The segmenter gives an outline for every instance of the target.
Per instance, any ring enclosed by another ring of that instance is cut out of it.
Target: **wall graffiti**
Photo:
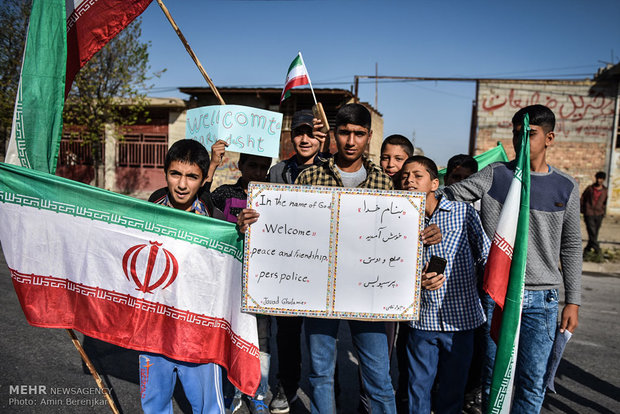
[[[614,110],[614,98],[605,96],[601,91],[590,93],[588,85],[582,88],[583,94],[576,93],[568,94],[562,90],[562,85],[558,86],[558,92],[542,91],[531,91],[537,86],[532,84],[522,85],[530,90],[511,87],[499,84],[485,84],[480,93],[481,102],[479,116],[479,125],[494,126],[501,130],[513,128],[510,120],[514,112],[526,106],[537,104],[545,105],[552,109],[556,116],[556,135],[566,138],[592,138],[605,139],[609,137]],[[505,115],[505,118],[498,122],[495,116],[498,112]],[[490,116],[496,119],[492,122]]]

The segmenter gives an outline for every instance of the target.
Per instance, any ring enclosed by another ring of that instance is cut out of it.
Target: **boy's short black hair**
[[[336,115],[335,124],[336,129],[342,125],[351,124],[361,126],[371,130],[371,115],[368,109],[363,105],[355,103],[345,105],[339,109]]]
[[[465,154],[459,154],[450,158],[448,162],[447,167],[446,176],[449,176],[457,167],[461,167],[469,169],[473,173],[478,172],[478,164],[476,160],[472,156]]]
[[[595,174],[595,179],[597,179],[601,178],[602,179],[606,179],[606,173],[602,171],[600,171]]]
[[[238,164],[240,167],[243,163],[244,165],[249,159],[253,157],[260,158],[268,159],[271,164],[271,157],[267,157],[251,154],[244,153],[240,153]]]
[[[410,163],[418,163],[424,166],[427,171],[432,179],[438,179],[439,174],[438,173],[438,168],[435,162],[429,158],[425,156],[421,155],[415,155],[410,157],[403,163],[403,167]]]
[[[516,112],[512,119],[513,126],[521,125],[525,114],[529,114],[529,124],[542,127],[545,132],[553,131],[555,126],[555,116],[552,110],[546,106],[538,104],[525,107]]]
[[[397,145],[402,147],[406,154],[410,157],[414,154],[414,147],[412,143],[409,139],[404,136],[397,134],[387,136],[382,143],[380,152],[383,153],[387,145]]]
[[[192,139],[182,139],[182,140],[175,142],[169,149],[166,155],[164,163],[164,172],[167,173],[170,164],[174,161],[190,164],[195,164],[202,170],[203,178],[207,177],[210,161],[209,153],[201,143]]]

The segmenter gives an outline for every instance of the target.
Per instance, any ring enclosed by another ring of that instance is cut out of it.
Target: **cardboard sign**
[[[419,308],[422,243],[419,236],[424,224],[425,193],[348,188],[249,183],[248,206],[260,212],[260,219],[247,230],[245,243],[242,310],[249,312],[282,315],[300,315],[324,318],[418,320]]]
[[[269,157],[278,157],[283,114],[256,108],[237,105],[216,105],[196,108],[187,111],[186,130],[186,138],[199,141],[209,150],[214,143],[220,139],[228,143],[227,151],[232,151]]]

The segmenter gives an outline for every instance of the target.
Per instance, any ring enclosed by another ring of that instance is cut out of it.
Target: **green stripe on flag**
[[[163,206],[115,193],[63,178],[21,167],[0,163],[0,173],[3,178],[0,184],[0,203],[16,204],[92,220],[174,238],[209,248],[234,257],[241,262],[243,258],[243,239],[237,232],[234,224]]]
[[[530,198],[530,156],[529,133],[529,115],[526,114],[523,121],[522,131],[522,138],[516,162],[515,177],[522,183],[518,221],[508,285],[502,319],[492,380],[488,409],[488,413],[496,413],[509,412],[512,399],[512,388],[518,351],[519,333],[520,328],[528,245]]]
[[[287,73],[289,73],[297,66],[299,66],[303,64],[300,56],[298,55],[292,62],[290,65]]]
[[[64,97],[67,51],[66,38],[66,12],[64,0],[34,0],[31,13],[21,73],[19,90],[16,104],[14,133],[20,164],[30,168],[51,173],[55,172],[62,130],[62,115],[64,103]]]

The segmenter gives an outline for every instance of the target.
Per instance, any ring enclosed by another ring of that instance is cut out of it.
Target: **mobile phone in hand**
[[[447,263],[446,259],[436,256],[431,256],[428,265],[426,272],[427,273],[435,272],[437,275],[442,274],[445,270],[446,265]]]

